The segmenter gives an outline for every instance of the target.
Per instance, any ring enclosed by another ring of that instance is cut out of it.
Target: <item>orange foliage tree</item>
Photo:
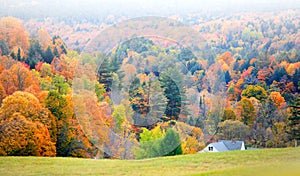
[[[27,88],[34,85],[37,85],[38,83],[37,81],[33,79],[31,72],[20,63],[19,63],[12,65],[8,70],[4,70],[0,75],[0,81],[2,84],[7,94],[9,95],[19,90],[19,91],[23,91]]]
[[[37,121],[34,122],[29,119],[25,117],[20,113],[14,113],[11,117],[1,121],[0,130],[0,155],[29,156],[27,155],[40,156],[56,156],[56,150],[55,146],[53,142],[51,142],[50,135],[46,127],[41,123]]]
[[[50,111],[40,105],[39,101],[34,95],[30,94],[30,93],[17,91],[13,94],[9,96],[8,96],[3,100],[2,105],[0,109],[0,119],[1,119],[5,120],[10,118],[13,114],[18,113],[19,113],[23,116],[33,121],[38,121],[44,124],[48,129],[51,135],[52,140],[55,141],[55,136],[56,132],[55,129],[56,123],[54,117],[50,112]]]
[[[223,71],[227,71],[228,70],[232,67],[235,60],[232,55],[229,51],[225,52],[223,54],[218,57],[219,61],[222,66]]]
[[[10,49],[13,49],[14,47],[21,48],[22,51],[26,51],[28,49],[29,45],[29,41],[28,34],[23,26],[21,21],[18,19],[11,17],[0,18],[0,39],[4,40],[8,45]]]
[[[278,92],[271,92],[269,96],[269,100],[270,98],[272,102],[273,100],[273,102],[278,108],[278,109],[282,108],[285,104],[285,100],[283,96]]]
[[[94,143],[95,147],[98,148],[97,152],[93,154],[93,157],[102,157],[103,153],[101,151],[105,144],[109,144],[108,134],[112,126],[112,122],[111,111],[109,106],[106,102],[99,103],[96,96],[92,91],[83,90],[73,94],[73,99],[74,109],[76,113],[74,114],[80,124],[82,130],[87,138]]]

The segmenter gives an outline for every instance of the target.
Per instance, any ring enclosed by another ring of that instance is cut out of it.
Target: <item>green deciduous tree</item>
[[[135,153],[138,159],[155,157],[162,156],[170,156],[175,155],[182,154],[181,143],[179,135],[175,130],[171,128],[169,129],[164,133],[160,128],[160,126],[156,127],[150,131],[150,130],[144,128],[142,133],[140,135],[140,147],[136,149]]]
[[[45,100],[46,108],[47,108],[51,111],[54,116],[56,116],[57,120],[61,120],[66,119],[66,115],[63,110],[63,108],[67,106],[67,102],[65,98],[60,94],[56,91],[50,91],[48,94],[47,98]]]
[[[158,126],[151,130],[151,131],[145,128],[142,129],[142,133],[140,135],[140,147],[136,148],[135,153],[137,159],[141,159],[146,158],[156,157],[160,156],[160,148],[159,144],[162,139],[164,135],[163,131],[161,131],[160,126]]]
[[[259,100],[264,102],[267,97],[268,96],[266,91],[263,87],[256,85],[248,85],[246,89],[242,91],[242,96],[247,97],[247,98],[254,97]]]
[[[182,151],[180,137],[179,135],[174,129],[170,128],[171,129],[167,129],[166,133],[160,144],[161,152],[162,155],[165,156],[170,156],[182,154]]]
[[[126,119],[126,112],[125,112],[126,110],[124,106],[122,105],[116,105],[115,107],[114,105],[114,110],[112,114],[112,115],[114,119],[114,129],[115,133],[119,133],[123,131],[124,131],[124,127]]]
[[[261,32],[255,30],[253,27],[249,26],[250,27],[246,27],[242,32],[242,39],[245,41],[250,43],[251,46],[256,40],[262,40],[263,38],[263,36]]]
[[[55,90],[57,90],[57,92],[63,95],[63,94],[67,94],[70,88],[69,84],[66,82],[64,77],[59,75],[55,75],[52,80],[52,84],[55,86]]]
[[[56,138],[56,147],[58,156],[64,156],[65,150],[66,150],[65,146],[67,142],[68,144],[68,140],[66,140],[68,126],[67,121],[67,115],[65,111],[64,110],[65,107],[67,107],[67,100],[60,94],[56,91],[50,91],[48,94],[47,98],[45,100],[45,104],[46,106],[56,118],[57,130],[56,128],[57,133]]]

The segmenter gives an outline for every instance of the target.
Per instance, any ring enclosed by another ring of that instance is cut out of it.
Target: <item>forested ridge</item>
[[[160,41],[154,38],[140,37],[128,40],[107,54],[83,53],[84,47],[94,36],[99,27],[89,23],[83,24],[50,23],[49,21],[22,20],[11,17],[4,17],[0,19],[0,135],[0,155],[37,156],[60,156],[134,159],[196,153],[205,147],[208,143],[220,140],[244,140],[247,147],[264,148],[286,147],[298,145],[300,138],[300,34],[299,27],[300,23],[298,10],[273,13],[235,15],[216,19],[202,19],[196,15],[185,18],[206,42],[199,48],[187,48]],[[202,52],[200,57],[193,53],[194,49]],[[37,23],[40,28],[34,28]]]

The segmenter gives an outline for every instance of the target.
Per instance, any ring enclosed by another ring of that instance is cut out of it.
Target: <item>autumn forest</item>
[[[105,22],[83,20],[79,22],[69,20],[49,18],[41,19],[21,19],[14,17],[0,17],[0,156],[50,156],[125,159],[138,159],[185,154],[194,154],[202,150],[209,143],[221,140],[244,140],[246,148],[276,148],[293,147],[299,145],[300,137],[300,12],[294,9],[290,11],[246,13],[219,17],[201,16],[193,14],[182,17],[169,17],[172,19],[150,19],[156,24],[140,23],[134,20],[110,28],[111,22],[126,21],[126,17],[111,17]],[[118,43],[114,37],[118,26],[128,38]],[[139,29],[158,36],[130,36]],[[103,44],[107,41],[107,45],[119,44],[105,52],[98,47]],[[104,36],[108,36],[109,42],[98,35],[103,29],[108,29]],[[169,36],[161,39],[163,33]],[[177,29],[176,33],[168,29]],[[193,31],[185,35],[184,31]]]

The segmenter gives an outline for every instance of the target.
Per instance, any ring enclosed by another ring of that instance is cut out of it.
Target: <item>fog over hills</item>
[[[254,11],[258,12],[265,11],[275,11],[289,9],[300,9],[300,1],[296,0],[287,0],[283,1],[279,0],[275,0],[271,1],[267,0],[241,0],[237,1],[231,0],[184,0],[150,0],[146,1],[136,0],[84,0],[63,0],[65,1],[55,0],[51,1],[45,0],[0,0],[0,16],[13,16],[24,19],[36,18],[41,19],[47,17],[51,17],[60,19],[71,18],[75,20],[90,19],[88,20],[95,19],[100,20],[105,19],[108,15],[133,17],[146,16],[168,16],[177,14],[184,15],[191,13],[197,13],[205,15],[219,15],[217,16],[239,12],[245,12]]]

